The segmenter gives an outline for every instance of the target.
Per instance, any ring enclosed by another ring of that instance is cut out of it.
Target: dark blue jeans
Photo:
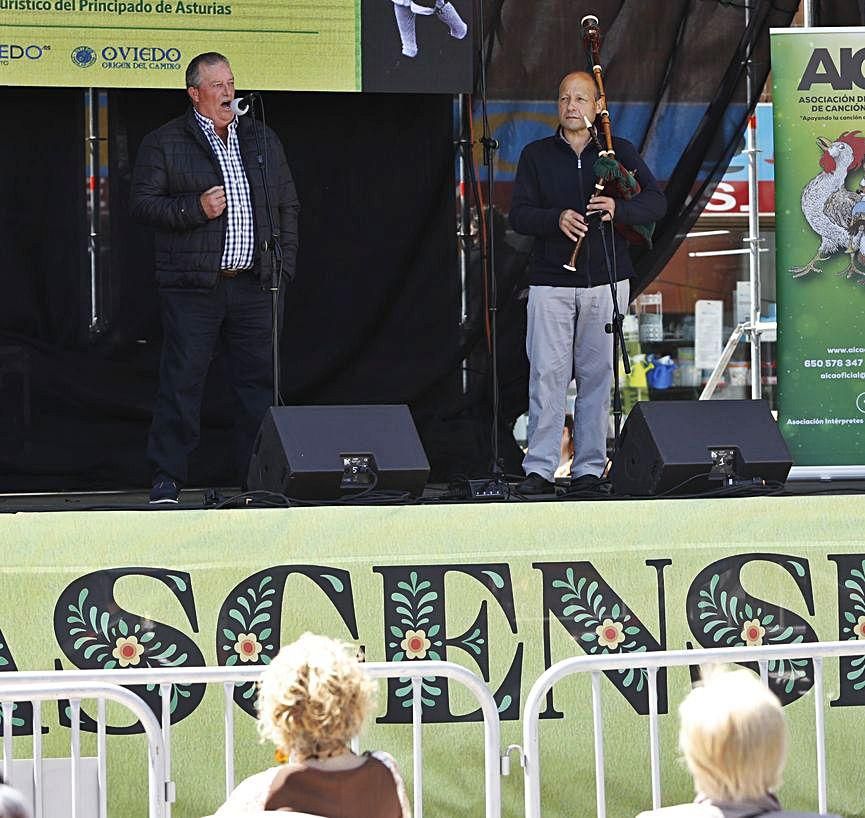
[[[160,381],[146,453],[156,475],[162,473],[184,484],[188,479],[188,457],[200,442],[201,405],[206,376],[220,336],[227,352],[232,386],[238,405],[235,421],[235,459],[241,483],[245,481],[249,458],[258,428],[272,401],[272,293],[262,289],[255,275],[246,271],[235,278],[221,278],[212,291],[160,289],[160,303],[164,337],[160,366]]]

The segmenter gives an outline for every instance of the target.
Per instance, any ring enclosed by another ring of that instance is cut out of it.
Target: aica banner
[[[862,175],[865,158],[865,50],[860,29],[787,29],[771,31],[776,177],[779,421],[796,465],[859,465],[865,463],[865,246],[865,182]]]

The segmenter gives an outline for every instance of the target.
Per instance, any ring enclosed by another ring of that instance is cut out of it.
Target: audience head
[[[3,783],[0,778],[0,818],[30,818],[30,812],[21,794],[11,787]]]
[[[738,802],[757,798],[778,790],[787,750],[787,731],[780,701],[754,674],[744,669],[732,670],[710,668],[705,671],[703,683],[692,690],[680,706],[680,746],[697,790],[713,800]]]
[[[321,636],[306,633],[293,643],[283,647],[261,676],[258,703],[258,728],[261,736],[271,741],[287,756],[293,756],[298,760],[329,757],[345,750],[351,738],[358,733],[371,707],[375,690],[374,684],[363,672],[353,646]]]

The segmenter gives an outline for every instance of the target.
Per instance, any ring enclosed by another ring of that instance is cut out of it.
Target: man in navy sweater
[[[571,490],[603,490],[612,367],[612,336],[604,330],[613,313],[612,277],[620,312],[626,312],[630,291],[629,280],[634,273],[625,239],[610,226],[613,221],[625,225],[647,225],[662,218],[667,204],[657,182],[631,143],[619,138],[613,140],[617,159],[634,174],[642,190],[628,200],[596,195],[593,167],[599,154],[585,121],[593,122],[601,110],[594,78],[586,72],[572,72],[560,82],[558,103],[559,127],[554,135],[526,145],[519,160],[509,219],[516,232],[535,236],[528,301],[527,352],[530,363],[528,449],[522,465],[527,476],[516,488],[524,496],[554,492],[553,476],[558,466],[568,383],[575,378],[577,392],[573,411],[575,452],[571,470]],[[564,268],[579,237],[585,237],[573,272]]]

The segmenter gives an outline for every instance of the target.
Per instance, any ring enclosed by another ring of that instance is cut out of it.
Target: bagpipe
[[[593,168],[596,180],[592,194],[627,200],[638,194],[641,188],[633,172],[624,167],[616,157],[603,77],[603,69],[600,63],[601,35],[597,16],[587,14],[581,21],[583,43],[591,73],[594,78],[601,110],[598,115],[603,142],[595,124],[586,119],[586,125],[598,150],[598,157]],[[654,224],[640,225],[626,225],[615,223],[615,229],[631,244],[651,247]],[[570,258],[562,267],[572,271],[576,269],[576,262],[583,240],[582,236],[576,243]]]

